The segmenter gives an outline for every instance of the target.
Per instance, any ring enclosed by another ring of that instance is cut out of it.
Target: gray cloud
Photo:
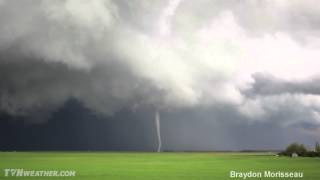
[[[0,0],[0,112],[30,122],[46,122],[49,118],[54,120],[42,124],[48,131],[47,136],[52,138],[51,134],[57,126],[64,123],[60,118],[64,120],[71,119],[65,132],[79,120],[82,131],[75,136],[89,139],[95,136],[113,135],[109,139],[115,147],[127,147],[132,145],[129,129],[134,126],[133,136],[143,145],[143,137],[146,137],[148,150],[153,148],[153,137],[146,136],[151,133],[153,113],[156,108],[161,112],[161,124],[164,148],[169,150],[246,149],[268,148],[281,149],[284,144],[294,141],[301,141],[311,145],[319,136],[320,119],[319,52],[319,9],[314,1],[254,1],[241,1],[203,0],[195,1],[173,0],[163,1],[133,0],[104,0],[88,1],[82,0],[42,1],[26,0],[22,2],[14,0]],[[85,110],[63,112],[70,106],[70,99],[76,100]],[[101,116],[85,115],[87,110]],[[99,118],[120,120],[100,122]],[[28,128],[21,127],[18,131],[28,132]],[[41,134],[44,130],[35,128]],[[5,125],[6,121],[0,117]],[[55,127],[51,124],[58,123]]]
[[[253,76],[254,82],[248,89],[242,90],[246,97],[246,101],[240,109],[240,111],[255,120],[261,119],[260,120],[274,123],[285,127],[289,126],[312,130],[319,130],[317,128],[320,124],[319,114],[320,110],[319,105],[319,94],[318,79],[314,78],[306,80],[284,80],[265,74],[256,74]],[[314,128],[310,128],[310,126],[314,126]]]
[[[143,102],[142,95],[148,94],[148,91],[152,91],[152,85],[148,86],[149,82],[137,79],[123,66],[114,64],[110,68],[106,67],[102,68],[96,67],[89,71],[85,71],[77,69],[71,69],[60,63],[47,63],[41,60],[35,59],[31,59],[24,57],[14,57],[7,55],[1,59],[1,76],[0,80],[1,88],[1,109],[13,115],[26,116],[34,114],[36,115],[42,112],[51,112],[62,105],[70,98],[75,98],[83,102],[85,106],[100,113],[107,114],[111,114],[116,110],[122,107],[133,107],[135,103]],[[153,93],[156,94],[155,90]]]
[[[265,96],[270,95],[284,94],[288,93],[293,94],[302,94],[319,95],[320,93],[320,84],[319,86],[320,79],[316,77],[311,78],[306,80],[283,80],[279,78],[277,78],[267,74],[254,74],[253,76],[254,82],[251,88],[246,91],[242,92],[248,96],[252,96],[263,95]]]
[[[229,117],[223,113],[234,115],[231,119],[244,123],[272,123],[278,126],[293,126],[300,123],[319,124],[320,120],[319,110],[320,104],[318,80],[319,70],[319,42],[317,29],[318,23],[318,9],[309,1],[221,1],[126,1],[98,0],[93,2],[83,1],[38,1],[28,0],[21,2],[12,0],[0,2],[0,109],[12,115],[20,116],[41,115],[34,121],[41,121],[71,98],[77,99],[86,107],[99,114],[110,115],[124,108],[135,110],[148,107],[157,108],[165,112],[174,112],[183,109],[208,108],[214,111],[225,108],[231,112],[223,112],[217,120],[222,122]],[[305,42],[299,41],[302,36]],[[260,74],[271,74],[266,76]]]
[[[219,84],[216,88],[216,93],[220,94],[209,96],[215,99],[228,99],[233,97],[218,97],[227,88],[234,88],[223,84],[226,84],[219,78],[226,78],[224,73],[214,71],[209,74],[210,68],[205,67],[205,62],[199,63],[195,68],[191,65],[197,61],[193,58],[185,62],[181,54],[189,49],[179,49],[176,45],[172,46],[157,36],[158,32],[152,32],[158,28],[158,23],[151,23],[155,19],[159,19],[167,17],[161,14],[163,10],[163,3],[156,2],[152,3],[145,1],[133,1],[125,6],[122,2],[105,1],[87,2],[73,1],[45,2],[35,2],[30,0],[24,2],[24,12],[19,11],[16,1],[3,1],[1,5],[1,20],[2,24],[0,32],[3,74],[2,109],[13,114],[26,114],[37,107],[57,106],[70,98],[74,97],[82,101],[87,107],[102,113],[109,114],[125,106],[137,106],[150,105],[164,108],[189,106],[202,103],[203,94],[208,82]],[[138,7],[141,11],[132,17],[129,13],[136,12]],[[155,15],[146,16],[151,10]],[[154,27],[143,27],[147,24]],[[7,89],[14,89],[14,93]],[[205,81],[200,83],[199,78]]]

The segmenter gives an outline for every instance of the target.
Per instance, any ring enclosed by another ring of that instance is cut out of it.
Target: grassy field
[[[88,180],[95,179],[118,180],[174,180],[178,179],[185,180],[205,180],[242,179],[240,178],[230,178],[228,173],[232,170],[239,171],[262,171],[266,170],[277,171],[301,171],[305,174],[303,179],[320,179],[320,158],[304,158],[300,157],[296,158],[280,157],[276,157],[270,154],[265,153],[121,153],[99,152],[6,152],[0,152],[0,162],[1,174],[0,179],[17,179],[16,177],[4,177],[4,168],[22,168],[25,170],[76,170],[76,176],[67,178],[55,177],[47,177],[47,179],[78,179]],[[18,179],[46,179],[43,177],[19,177]]]

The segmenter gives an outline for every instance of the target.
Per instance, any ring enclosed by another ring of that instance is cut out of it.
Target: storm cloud
[[[156,109],[168,114],[203,109],[217,113],[209,116],[215,116],[212,121],[226,124],[240,123],[239,127],[250,125],[266,124],[280,128],[297,128],[309,135],[316,136],[320,126],[320,60],[319,8],[315,6],[315,1],[284,0],[280,1],[232,1],[208,0],[195,1],[179,0],[157,1],[138,0],[128,1],[98,0],[94,1],[74,0],[53,1],[17,0],[0,0],[0,111],[14,117],[21,117],[29,122],[45,122],[71,99],[75,99],[86,108],[95,113],[104,117],[110,117],[124,109],[128,109],[133,112],[140,112],[144,109]],[[193,118],[192,122],[198,122],[197,118]]]

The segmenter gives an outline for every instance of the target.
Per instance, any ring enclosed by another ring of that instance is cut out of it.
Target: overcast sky
[[[79,0],[44,1],[32,0],[0,0],[0,99],[1,149],[84,149],[119,150],[153,150],[156,145],[154,118],[155,111],[159,111],[160,115],[164,149],[173,150],[226,150],[255,149],[280,149],[294,141],[311,145],[320,138],[320,13],[316,0],[177,0],[97,0],[93,1]],[[25,143],[26,139],[32,143]]]

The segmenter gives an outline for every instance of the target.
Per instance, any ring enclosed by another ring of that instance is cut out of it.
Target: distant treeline
[[[320,157],[320,146],[318,142],[316,142],[314,149],[315,150],[307,150],[307,148],[302,144],[297,143],[293,143],[288,146],[287,147],[284,151],[280,152],[279,155],[288,156],[293,156],[295,155],[305,157]]]

